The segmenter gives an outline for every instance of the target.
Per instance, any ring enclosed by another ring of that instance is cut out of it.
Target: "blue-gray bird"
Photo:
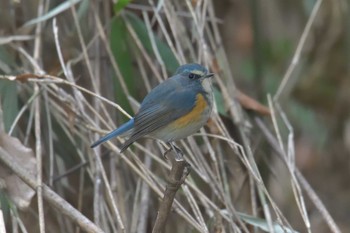
[[[132,143],[146,135],[163,141],[170,144],[174,148],[172,142],[189,136],[199,130],[206,123],[210,116],[213,105],[213,93],[211,85],[211,78],[214,74],[208,72],[207,68],[195,63],[182,65],[178,68],[174,76],[169,78],[151,90],[149,94],[145,97],[137,114],[130,120],[111,132],[101,138],[90,146],[93,148],[110,139],[127,133],[130,136],[121,147],[121,152],[125,151]]]

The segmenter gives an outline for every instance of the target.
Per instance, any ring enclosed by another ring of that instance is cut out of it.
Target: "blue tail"
[[[101,138],[97,141],[92,144],[91,147],[92,148],[93,148],[104,142],[109,140],[122,134],[126,132],[134,127],[134,119],[132,118],[127,122],[122,125],[118,128],[109,133]]]

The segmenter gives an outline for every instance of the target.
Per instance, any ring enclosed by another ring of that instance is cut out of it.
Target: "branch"
[[[181,186],[184,182],[190,171],[190,165],[184,160],[179,161],[175,160],[175,153],[179,153],[172,150],[171,153],[174,153],[174,156],[168,156],[172,158],[171,163],[172,161],[172,168],[170,172],[168,180],[168,184],[164,193],[164,196],[159,208],[157,216],[154,227],[152,233],[163,233],[165,228],[166,222],[170,212],[176,193]]]

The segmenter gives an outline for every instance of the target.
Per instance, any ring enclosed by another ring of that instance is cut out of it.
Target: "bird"
[[[134,117],[116,129],[107,134],[92,144],[91,149],[117,136],[129,135],[129,138],[122,144],[120,153],[124,152],[127,148],[137,140],[146,136],[161,140],[170,145],[173,150],[178,151],[178,148],[172,143],[178,140],[186,138],[196,132],[206,124],[211,114],[213,106],[213,92],[211,83],[214,73],[209,73],[208,69],[201,65],[196,63],[184,64],[178,68],[173,76],[167,79],[155,87],[146,95],[141,104],[139,110]],[[182,160],[182,156],[176,152],[176,160]]]

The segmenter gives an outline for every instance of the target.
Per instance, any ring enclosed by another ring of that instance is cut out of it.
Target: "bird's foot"
[[[163,155],[163,156],[167,161],[168,159],[167,154],[172,151],[174,151],[174,155],[175,161],[182,161],[184,160],[183,155],[183,154],[180,148],[179,148],[173,144],[172,143],[168,143],[170,147]]]

